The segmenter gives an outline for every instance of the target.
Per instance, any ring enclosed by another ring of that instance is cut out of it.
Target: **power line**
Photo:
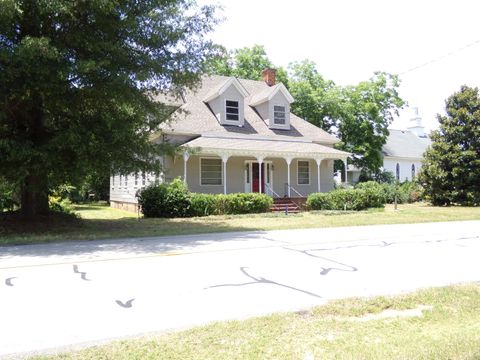
[[[452,51],[446,54],[416,66],[409,69],[400,73],[399,75],[403,75],[409,73],[437,62],[451,56],[455,55],[455,54],[464,50],[468,48],[476,45],[480,43],[480,39],[477,40],[462,47]]]

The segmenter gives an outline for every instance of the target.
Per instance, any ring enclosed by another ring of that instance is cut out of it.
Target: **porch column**
[[[223,180],[224,190],[224,194],[227,194],[227,189],[227,169],[226,167],[229,156],[224,154],[224,155],[220,156],[222,157],[223,169]]]
[[[317,164],[317,184],[318,192],[321,192],[321,184],[320,173],[320,169],[322,158],[316,158],[315,160]]]
[[[345,182],[343,183],[347,184],[348,180],[348,176],[347,171],[348,171],[347,158],[343,159],[342,160],[344,164],[345,172]]]
[[[183,179],[185,184],[188,188],[187,179],[187,162],[189,158],[190,154],[188,152],[184,152],[183,154],[184,164],[184,170]]]
[[[259,193],[260,193],[264,192],[262,190],[263,181],[262,180],[262,165],[264,158],[263,156],[257,156],[257,160],[259,167]]]
[[[287,190],[287,194],[289,198],[291,196],[290,185],[290,177],[291,179],[290,172],[290,166],[292,159],[292,158],[287,157],[289,158],[285,158],[285,159],[287,163],[287,183],[288,185]]]

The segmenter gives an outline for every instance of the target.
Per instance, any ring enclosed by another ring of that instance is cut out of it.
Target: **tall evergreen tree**
[[[446,116],[437,115],[440,125],[438,130],[431,132],[432,144],[425,154],[425,160],[419,178],[425,189],[425,193],[431,200],[434,205],[451,205],[455,204],[475,206],[480,205],[480,98],[478,88],[462,86],[459,92],[455,93],[446,100]]]
[[[48,189],[64,182],[76,183],[90,173],[115,171],[126,172],[138,169],[151,170],[159,168],[155,161],[160,149],[149,142],[150,134],[164,118],[168,109],[153,100],[157,92],[176,87],[193,85],[205,67],[206,60],[217,50],[205,37],[215,24],[215,8],[210,6],[197,7],[193,0],[100,0],[82,1],[60,0],[1,0],[0,25],[0,172],[9,182],[19,184],[21,191],[21,211],[27,216],[46,213],[48,209]]]

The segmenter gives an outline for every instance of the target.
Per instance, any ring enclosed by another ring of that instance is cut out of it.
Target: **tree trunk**
[[[21,208],[20,210],[23,217],[30,218],[40,215],[45,215],[49,213],[48,192],[47,175],[40,172],[28,175],[26,178],[21,191]]]

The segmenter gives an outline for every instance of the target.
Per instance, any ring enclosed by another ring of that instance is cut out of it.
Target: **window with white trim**
[[[201,158],[200,168],[201,174],[201,185],[222,185],[222,160],[214,158]]]
[[[412,164],[411,167],[411,177],[412,181],[413,181],[416,175],[416,171],[415,164]]]
[[[398,162],[396,165],[396,180],[400,180],[400,166]]]
[[[239,121],[239,103],[238,101],[230,100],[226,100],[226,120],[229,121]]]
[[[302,160],[298,160],[297,165],[297,183],[300,185],[309,185],[310,183],[310,172],[309,161]]]
[[[285,106],[275,105],[274,106],[274,124],[279,125],[284,125],[286,122],[286,110]]]

